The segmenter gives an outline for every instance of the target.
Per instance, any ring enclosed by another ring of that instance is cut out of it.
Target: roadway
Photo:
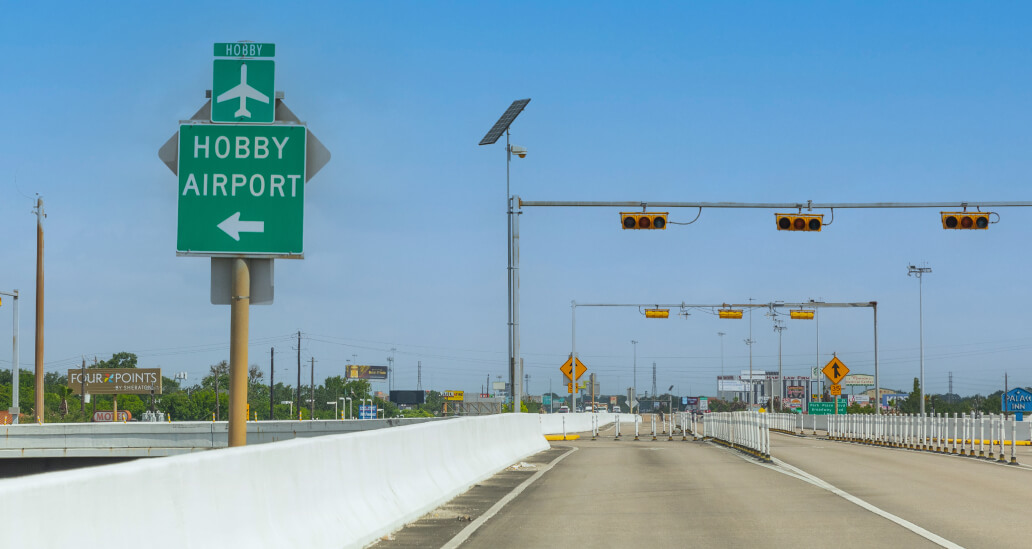
[[[829,441],[819,438],[772,434],[773,464],[763,464],[732,450],[701,441],[645,437],[634,443],[625,425],[623,441],[613,441],[610,431],[594,442],[587,438],[553,443],[552,449],[529,459],[527,465],[496,475],[376,547],[452,546],[504,548],[592,544],[610,546],[825,547],[1027,547],[1024,529],[1024,496],[1032,480],[1032,469],[1025,466],[1008,466],[974,459]],[[1032,464],[1032,454],[1022,446],[1017,459]],[[524,489],[504,503],[505,496],[522,484]]]

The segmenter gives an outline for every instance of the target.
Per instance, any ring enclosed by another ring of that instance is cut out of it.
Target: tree
[[[215,400],[215,404],[214,408],[216,421],[221,420],[221,400],[220,396],[221,392],[220,387],[229,385],[229,366],[227,361],[223,360],[217,364],[210,366],[209,375],[202,379],[202,386],[213,389]]]
[[[90,368],[137,368],[138,358],[136,354],[128,352],[119,352],[113,354],[111,358],[107,360],[99,362],[92,366],[87,366]]]
[[[899,410],[903,413],[912,414],[920,412],[920,383],[919,378],[915,377],[913,381],[913,389],[908,396],[899,406]]]

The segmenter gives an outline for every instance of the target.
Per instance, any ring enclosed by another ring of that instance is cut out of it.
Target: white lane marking
[[[918,535],[943,547],[954,549],[963,549],[963,547],[925,529],[902,518],[894,515],[840,489],[821,479],[784,462],[772,457],[773,464],[760,464],[763,466],[804,481],[837,495],[864,509],[889,520]]]
[[[482,515],[472,522],[449,541],[442,546],[442,549],[454,549],[464,542],[480,527],[494,516],[508,503],[524,491],[525,489],[562,460],[579,449],[571,446],[571,450],[562,454],[551,462],[544,468],[540,470],[519,485],[497,502]]]

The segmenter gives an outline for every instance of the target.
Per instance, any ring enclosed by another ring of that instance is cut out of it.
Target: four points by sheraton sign
[[[156,395],[162,393],[162,381],[160,368],[93,368],[85,370],[85,393],[90,394],[149,394],[153,391]],[[68,369],[68,385],[72,390],[74,394],[80,394],[83,386],[83,369]]]

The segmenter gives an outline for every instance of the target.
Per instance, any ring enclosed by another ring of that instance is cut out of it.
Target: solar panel
[[[479,143],[479,145],[483,145],[494,144],[509,127],[514,120],[531,100],[531,98],[517,100],[513,102]]]

